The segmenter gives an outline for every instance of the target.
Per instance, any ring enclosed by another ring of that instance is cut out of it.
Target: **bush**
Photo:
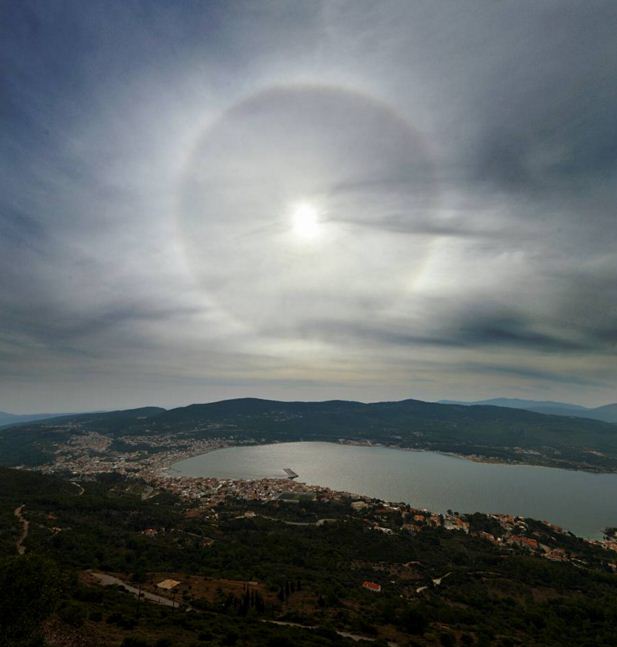
[[[455,639],[452,635],[452,634],[447,633],[444,633],[440,634],[440,644],[444,647],[454,647],[456,643]]]
[[[79,603],[72,601],[68,601],[62,605],[58,611],[59,618],[65,623],[74,627],[79,627],[83,625],[86,615],[84,610]]]
[[[268,647],[293,647],[294,643],[288,638],[283,636],[277,636],[271,637],[268,641]]]
[[[223,639],[222,644],[226,646],[232,646],[236,644],[239,638],[239,637],[238,633],[232,630],[231,630],[229,631],[228,631]]]
[[[135,619],[125,617],[124,615],[118,612],[113,612],[107,619],[107,624],[114,624],[120,628],[129,629],[133,629],[137,623]]]
[[[399,623],[398,624],[401,629],[407,633],[418,635],[424,634],[425,631],[428,625],[428,619],[422,611],[413,607],[409,607],[403,611],[399,619]]]
[[[150,647],[148,642],[142,639],[134,637],[126,637],[121,644],[121,647]]]

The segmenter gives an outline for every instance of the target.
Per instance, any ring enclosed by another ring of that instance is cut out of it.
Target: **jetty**
[[[284,468],[283,472],[284,471],[289,479],[293,479],[298,478],[299,475],[293,470],[290,468]]]

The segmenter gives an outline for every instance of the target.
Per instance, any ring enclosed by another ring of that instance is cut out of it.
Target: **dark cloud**
[[[534,320],[512,313],[491,313],[485,314],[475,313],[465,317],[458,325],[453,333],[460,341],[470,345],[504,345],[525,348],[547,352],[581,350],[586,346],[580,342],[566,339],[534,329]]]
[[[465,370],[477,375],[488,375],[497,376],[502,375],[518,377],[527,380],[532,380],[552,384],[575,385],[587,387],[610,387],[611,383],[599,379],[587,378],[575,373],[569,374],[557,372],[535,369],[513,365],[501,365],[474,363],[470,362],[456,367],[460,370]]]
[[[553,354],[568,353],[598,353],[615,352],[609,348],[615,344],[615,328],[600,321],[594,328],[588,326],[573,329],[555,322],[542,322],[532,316],[512,311],[489,311],[479,302],[475,307],[461,312],[451,311],[444,319],[435,311],[429,319],[432,323],[432,330],[428,334],[424,323],[410,322],[364,324],[350,321],[322,320],[305,321],[298,327],[280,327],[271,332],[284,335],[300,335],[306,338],[313,338],[353,344],[359,342],[380,346],[387,345],[412,348],[416,346],[453,347],[481,350],[488,347],[519,349],[525,351]]]
[[[500,80],[483,91],[480,109],[484,124],[478,147],[479,174],[481,178],[491,178],[513,190],[563,191],[576,192],[590,183],[610,181],[617,169],[617,126],[612,116],[617,108],[617,83],[614,72],[617,62],[617,43],[610,36],[611,26],[617,19],[617,9],[613,3],[570,4],[566,3],[541,3],[526,20],[518,19],[520,40],[508,54],[497,59],[495,75]],[[493,91],[493,103],[488,100],[487,91]]]

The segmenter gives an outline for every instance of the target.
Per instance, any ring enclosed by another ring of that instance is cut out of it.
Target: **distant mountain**
[[[467,402],[463,401],[445,400],[439,401],[439,404],[455,404],[467,406],[495,406],[507,408],[520,409],[531,411],[548,415],[555,415],[585,418],[600,420],[606,422],[617,422],[617,403],[594,408],[588,408],[583,406],[566,403],[549,401],[539,401],[509,398],[496,398],[492,399]]]
[[[584,406],[554,401],[540,401],[512,398],[494,398],[485,400],[468,402],[469,401],[442,400],[438,403],[447,404],[472,405],[500,406],[502,407],[533,410],[531,409],[550,408],[565,410],[586,410]]]
[[[51,418],[62,417],[72,415],[76,414],[62,413],[52,413],[30,414],[13,414],[1,411],[0,412],[0,427],[4,427],[36,421]]]
[[[585,416],[600,420],[612,422],[617,422],[617,403],[614,403],[598,407],[594,409],[588,410]],[[590,412],[593,415],[589,415]]]

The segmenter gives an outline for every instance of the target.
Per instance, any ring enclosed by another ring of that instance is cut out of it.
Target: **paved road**
[[[315,522],[297,522],[284,520],[279,518],[265,515],[261,514],[256,514],[252,517],[247,517],[243,514],[234,518],[237,519],[243,519],[260,518],[282,523],[286,525],[293,526],[299,526],[303,527],[310,526],[322,526],[328,523],[336,523],[339,519],[327,518],[320,519]]]
[[[16,545],[17,553],[21,555],[25,554],[26,550],[24,543],[28,535],[29,529],[29,522],[23,515],[25,505],[22,505],[14,510],[14,514],[17,518],[21,524],[22,528],[20,535],[16,541]]]
[[[166,597],[155,594],[142,590],[130,585],[118,578],[101,572],[91,571],[92,576],[95,577],[102,586],[120,585],[121,586],[136,597],[140,596],[144,599],[163,606],[174,607],[174,608],[179,607],[179,603],[172,600]]]

